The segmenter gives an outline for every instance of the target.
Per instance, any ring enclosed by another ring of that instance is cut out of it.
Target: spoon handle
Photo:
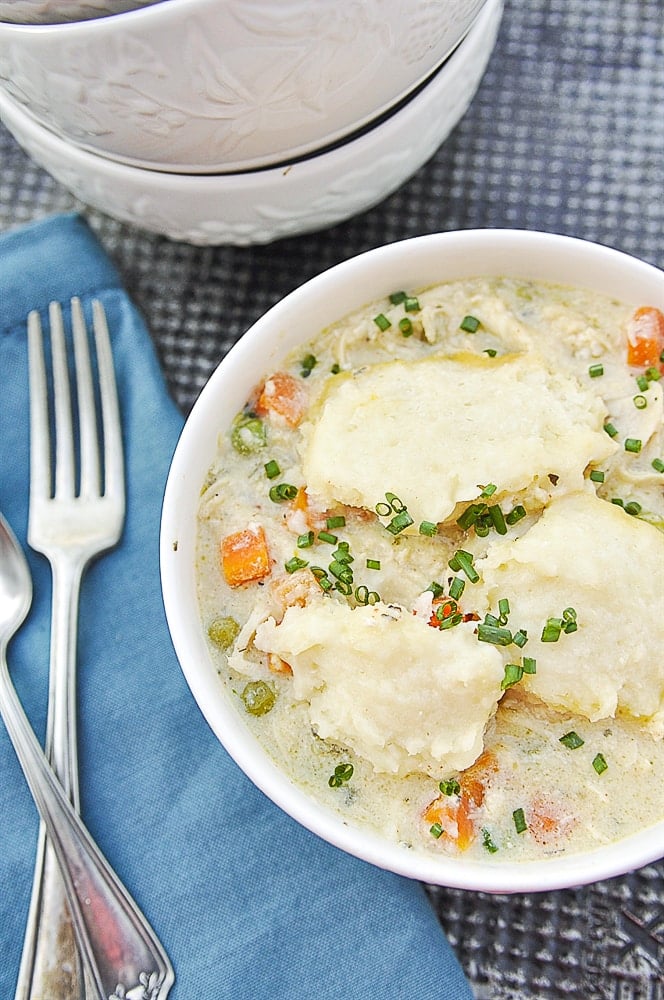
[[[33,732],[9,677],[4,650],[0,650],[0,711],[27,781],[46,828],[60,866],[77,940],[83,961],[99,1000],[118,1000],[126,996],[139,1000],[165,1000],[174,980],[174,973],[168,958],[151,928],[97,847],[60,786]]]

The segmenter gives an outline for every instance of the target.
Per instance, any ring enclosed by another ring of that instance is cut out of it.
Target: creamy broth
[[[294,782],[323,805],[411,850],[521,861],[601,846],[664,818],[664,429],[659,355],[653,365],[643,344],[650,315],[635,328],[634,308],[581,290],[515,280],[479,279],[445,284],[380,301],[313,336],[260,385],[231,428],[220,428],[218,456],[203,486],[199,513],[197,574],[201,618],[221,683],[266,751]]]

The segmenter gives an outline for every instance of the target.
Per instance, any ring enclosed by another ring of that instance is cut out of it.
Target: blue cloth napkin
[[[295,823],[255,789],[214,738],[189,692],[173,652],[162,608],[158,568],[158,536],[162,491],[182,420],[166,390],[145,325],[123,289],[115,270],[82,217],[71,214],[50,218],[0,236],[0,507],[26,549],[34,579],[34,602],[29,618],[9,648],[9,666],[24,705],[40,739],[45,729],[50,609],[50,571],[45,559],[26,547],[29,463],[26,315],[32,308],[45,309],[49,300],[100,297],[105,306],[112,334],[126,441],[127,519],[120,546],[91,566],[83,583],[79,645],[79,743],[82,813],[91,833],[157,932],[175,967],[174,1000],[269,998],[273,1000],[387,1000],[391,998],[465,1000],[473,995],[421,886],[341,853]],[[31,885],[38,818],[4,727],[0,726],[0,998],[14,996]]]

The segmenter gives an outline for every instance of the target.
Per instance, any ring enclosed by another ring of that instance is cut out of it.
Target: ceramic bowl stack
[[[502,13],[502,0],[373,0],[369,3],[284,0],[269,6],[252,0],[163,0],[110,14],[110,0],[99,16],[65,23],[22,24],[0,21],[0,117],[33,159],[84,202],[122,220],[171,237],[199,244],[263,242],[331,225],[378,203],[411,176],[437,149],[464,114],[479,85],[494,46]]]

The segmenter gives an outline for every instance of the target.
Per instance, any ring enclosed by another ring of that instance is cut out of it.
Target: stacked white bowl
[[[263,242],[336,223],[379,202],[407,179],[434,153],[463,115],[477,89],[494,46],[502,12],[502,0],[347,0],[331,6],[327,0],[278,0],[270,5],[251,0],[162,0],[156,3],[122,0],[119,14],[110,0],[81,0],[84,19],[59,23],[18,23],[0,19],[0,117],[31,156],[83,201],[118,218],[177,239],[203,244]],[[43,18],[52,18],[47,0],[22,0],[21,7],[43,8]]]

